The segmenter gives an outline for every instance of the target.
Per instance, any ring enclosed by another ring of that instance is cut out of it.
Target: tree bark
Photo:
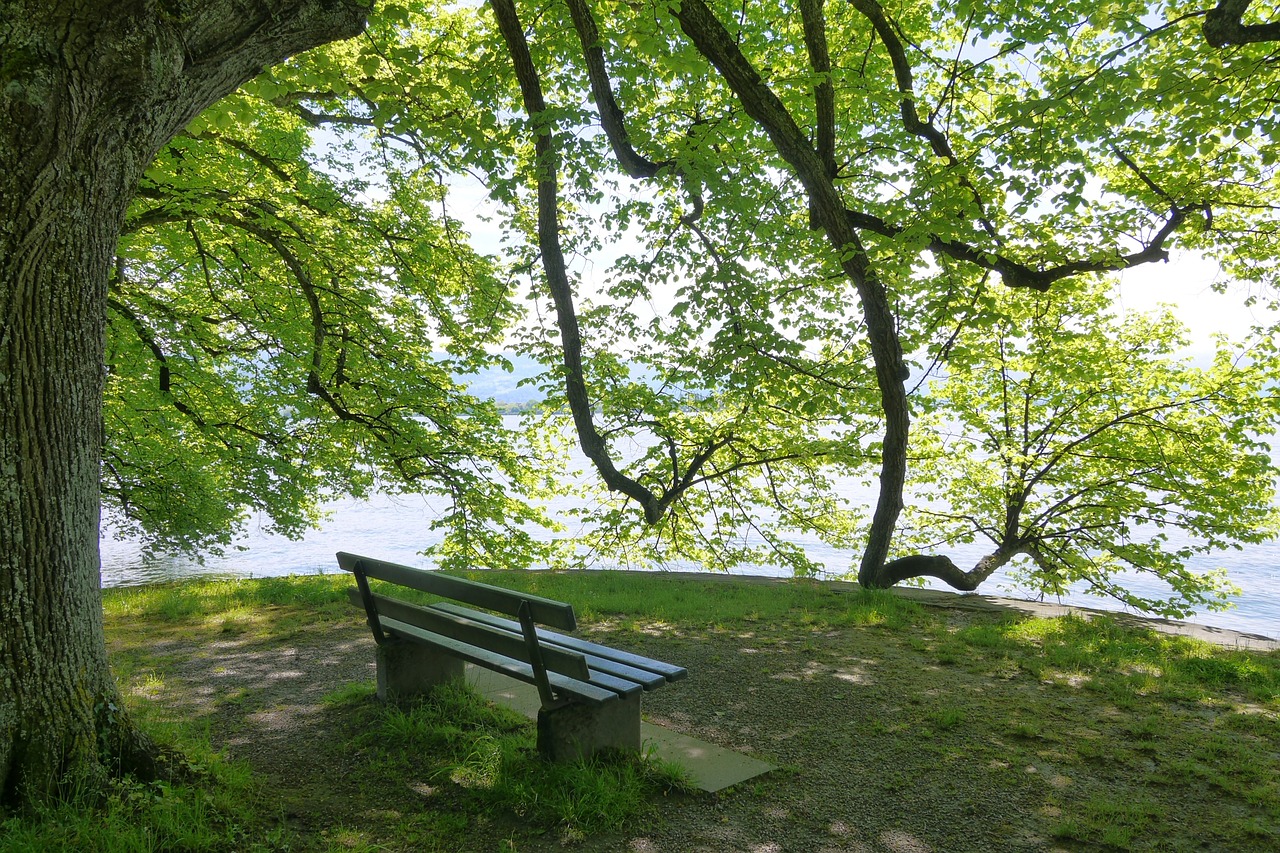
[[[264,69],[301,50],[360,32],[368,8],[358,0],[219,0],[179,6],[154,2],[88,3],[69,0],[0,0],[0,290],[0,807],[39,801],[65,785],[91,783],[114,771],[155,772],[154,751],[124,716],[107,662],[100,601],[99,500],[107,279],[127,205],[143,171],[162,146],[206,107]]]
[[[1207,42],[1213,47],[1220,48],[1229,46],[1280,40],[1280,23],[1268,22],[1253,24],[1244,24],[1243,19],[1251,4],[1251,0],[1219,0],[1217,6],[1206,13],[1202,31]]]

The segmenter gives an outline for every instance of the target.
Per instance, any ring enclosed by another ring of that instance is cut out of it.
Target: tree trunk
[[[910,422],[910,407],[904,385],[906,375],[899,336],[886,291],[872,264],[823,159],[776,95],[768,87],[741,52],[736,41],[702,0],[685,0],[673,11],[686,35],[704,57],[714,65],[737,96],[745,111],[764,129],[781,157],[791,166],[809,196],[811,220],[823,229],[845,272],[859,294],[886,424],[882,449],[880,491],[860,565],[859,580],[864,585],[883,567],[903,504]]]
[[[0,807],[38,801],[66,784],[92,783],[109,771],[154,771],[153,749],[124,716],[107,662],[100,603],[99,500],[107,279],[127,204],[143,171],[161,147],[200,111],[267,66],[303,49],[360,32],[364,11],[356,0],[211,0],[177,13],[172,5],[146,2],[96,3],[0,0],[0,318]]]

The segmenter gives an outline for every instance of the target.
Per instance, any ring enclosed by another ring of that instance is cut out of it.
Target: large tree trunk
[[[98,541],[106,282],[126,207],[143,170],[164,144],[204,108],[269,65],[303,49],[360,32],[365,15],[359,0],[208,0],[176,14],[174,5],[148,2],[94,3],[48,0],[0,1],[0,389],[0,807],[39,800],[64,783],[98,779],[105,772],[148,768],[152,752],[123,715],[107,662],[101,615]]]

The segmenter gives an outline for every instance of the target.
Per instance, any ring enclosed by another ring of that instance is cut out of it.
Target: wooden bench
[[[687,676],[684,668],[538,627],[537,624],[570,632],[577,627],[572,605],[465,579],[342,552],[336,555],[341,568],[354,574],[357,586],[348,590],[352,603],[364,609],[376,643],[378,698],[409,698],[429,693],[437,685],[462,679],[467,661],[536,686],[541,702],[538,718],[538,748],[545,757],[557,761],[572,761],[606,749],[640,750],[640,695]],[[418,590],[447,600],[427,605],[414,604],[370,589],[370,579]]]

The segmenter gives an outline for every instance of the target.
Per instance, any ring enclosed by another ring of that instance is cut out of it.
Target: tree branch
[[[1024,287],[1040,292],[1047,292],[1055,282],[1079,275],[1096,272],[1117,272],[1147,263],[1168,260],[1169,254],[1164,244],[1185,220],[1187,211],[1181,208],[1174,208],[1158,232],[1137,252],[1102,259],[1075,261],[1044,269],[1036,269],[997,252],[992,252],[963,243],[934,236],[925,247],[929,250],[1000,274],[1005,285],[1011,287]],[[908,230],[869,214],[849,210],[845,213],[853,227],[891,238],[898,237]]]
[[[583,452],[593,463],[609,489],[623,493],[641,504],[647,523],[656,524],[661,518],[665,507],[656,496],[641,484],[618,470],[609,454],[608,447],[595,426],[583,368],[581,334],[559,236],[558,155],[551,127],[546,118],[547,109],[538,72],[532,60],[522,26],[512,0],[489,0],[515,70],[525,108],[535,132],[538,208],[537,227],[543,267],[555,306],[560,331],[566,395]]]
[[[851,4],[869,20],[889,53],[900,95],[900,111],[904,127],[912,134],[926,140],[935,156],[945,159],[955,169],[960,162],[945,134],[930,122],[921,119],[916,108],[913,76],[910,64],[896,24],[889,20],[877,0],[851,0]],[[988,235],[998,240],[996,229],[984,212],[985,204],[981,195],[966,175],[960,175],[960,182],[971,194],[979,212],[979,222]]]
[[[678,174],[692,203],[693,210],[680,218],[687,226],[700,219],[704,206],[704,200],[695,180],[691,179],[673,160],[652,161],[637,152],[631,142],[626,127],[624,114],[615,97],[607,68],[599,30],[587,0],[566,0],[581,46],[591,89],[603,129],[618,162],[625,174],[638,179],[653,179],[662,169],[671,168]]]
[[[837,172],[836,151],[835,104],[834,87],[831,78],[831,65],[826,34],[826,24],[824,12],[824,0],[801,0],[800,9],[803,21],[804,35],[810,66],[819,79],[814,88],[815,114],[816,123],[815,136],[815,145],[828,178],[835,179]]]
[[[1202,29],[1206,40],[1212,47],[1221,48],[1228,46],[1280,40],[1280,23],[1275,22],[1247,25],[1243,23],[1243,17],[1251,4],[1251,0],[1220,0],[1217,6],[1206,14]]]

